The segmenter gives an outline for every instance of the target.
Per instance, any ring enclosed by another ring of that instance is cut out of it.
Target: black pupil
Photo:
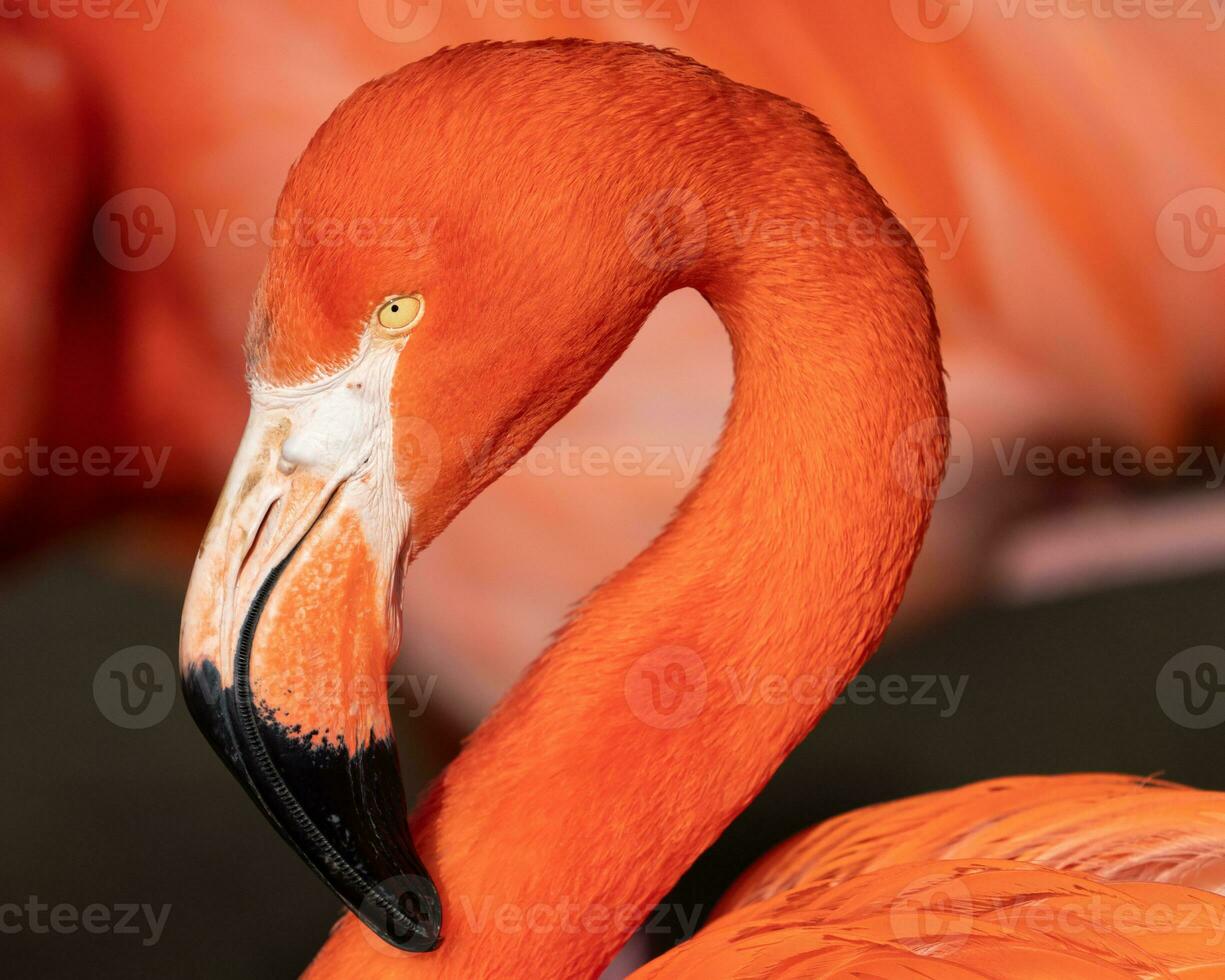
[[[398,312],[399,307],[397,306],[399,305],[392,305],[391,307],[391,311],[394,312]]]

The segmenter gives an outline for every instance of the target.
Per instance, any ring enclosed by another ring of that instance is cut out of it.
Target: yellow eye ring
[[[389,332],[402,333],[410,329],[418,323],[424,314],[424,299],[419,293],[391,297],[377,309],[377,318],[380,325]]]

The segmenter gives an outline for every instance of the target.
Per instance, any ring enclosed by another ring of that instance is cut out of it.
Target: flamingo
[[[1013,17],[981,3],[966,31],[948,44],[920,44],[898,26],[899,5],[758,3],[749,19],[737,0],[704,0],[686,32],[647,4],[580,17],[547,4],[446,10],[426,38],[393,44],[367,21],[411,13],[397,5],[270,0],[235,11],[206,0],[127,4],[113,17],[45,16],[45,4],[12,3],[0,49],[0,70],[16,97],[6,109],[6,204],[5,362],[21,366],[1,397],[2,447],[138,445],[170,456],[164,471],[141,465],[138,477],[37,479],[0,449],[0,531],[9,555],[88,523],[105,534],[102,541],[134,567],[178,574],[190,561],[246,413],[240,341],[247,301],[266,258],[263,236],[242,231],[249,221],[263,228],[289,162],[333,105],[360,82],[443,45],[484,36],[522,39],[563,33],[673,45],[742,79],[817,105],[916,234],[938,294],[951,412],[973,439],[973,480],[938,508],[894,630],[986,592],[1015,596],[1138,575],[1147,561],[1186,569],[1219,556],[1223,522],[1207,493],[1190,518],[1188,494],[1153,508],[1134,480],[1058,482],[1001,474],[994,441],[1085,447],[1094,437],[1136,447],[1198,445],[1225,431],[1225,331],[1220,330],[1220,275],[1191,272],[1164,259],[1152,219],[1187,188],[1222,186],[1219,99],[1225,68],[1200,20],[1169,18],[1155,31],[1130,18]],[[481,499],[411,573],[412,662],[441,679],[433,702],[468,728],[516,678],[567,604],[648,542],[706,455],[725,405],[730,376],[726,347],[702,298],[687,289],[671,295],[613,373],[540,444],[545,455],[561,444],[678,447],[687,462],[643,479],[617,470],[587,474],[607,512],[593,522],[572,477],[524,466]],[[112,197],[143,187],[163,192],[178,221],[173,248],[161,265],[138,273],[115,268],[96,248],[93,225]],[[706,362],[671,384],[663,367],[681,358]],[[528,540],[540,552],[535,575],[513,561]],[[482,616],[466,617],[454,597],[478,590]],[[65,376],[91,411],[53,393]],[[640,389],[654,393],[632,418],[623,409]],[[72,299],[87,281],[92,300],[87,314]]]
[[[948,451],[944,383],[932,297],[919,251],[837,141],[804,108],[675,55],[641,45],[548,41],[473,44],[445,50],[361,87],[332,113],[291,170],[277,206],[283,220],[329,221],[343,232],[327,240],[288,235],[273,248],[256,294],[246,345],[251,415],[192,573],[180,636],[184,691],[196,722],[265,815],[350,909],[306,973],[310,977],[595,977],[673,882],[753,797],[881,641],[919,549]],[[863,811],[791,841],[746,874],[702,932],[642,969],[641,977],[1223,976],[1225,955],[1210,931],[1224,920],[1221,796],[1124,777],[1089,775],[1001,782]],[[408,817],[383,684],[399,644],[401,578],[408,563],[597,382],[663,296],[686,285],[699,290],[724,322],[734,351],[735,389],[718,453],[669,525],[643,553],[589,596]],[[749,212],[782,227],[817,216],[871,230],[853,246],[736,234]],[[368,229],[423,216],[437,221],[426,252]],[[785,691],[816,677],[807,697],[739,693],[752,678],[769,676]],[[1191,910],[1178,929],[1135,910]]]

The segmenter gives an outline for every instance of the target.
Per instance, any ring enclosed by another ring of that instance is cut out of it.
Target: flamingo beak
[[[361,920],[389,944],[406,951],[427,952],[439,943],[442,913],[438,893],[413,846],[387,699],[387,673],[398,651],[400,582],[410,509],[396,489],[391,469],[386,396],[394,357],[368,351],[327,383],[253,394],[253,412],[193,571],[182,622],[181,667],[185,697],[198,726],[273,825]]]

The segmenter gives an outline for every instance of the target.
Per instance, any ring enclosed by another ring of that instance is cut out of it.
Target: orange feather
[[[805,886],[733,911],[712,923],[696,937],[633,974],[640,980],[655,978],[857,978],[879,980],[1012,980],[1019,977],[1070,980],[1109,978],[1219,977],[1225,975],[1225,899],[1199,890],[1172,885],[1106,883],[1092,877],[1046,870],[1019,861],[929,861],[874,871],[833,887]]]
[[[1108,774],[1079,774],[998,779],[864,808],[827,821],[789,839],[760,860],[727,891],[714,914],[718,916],[794,888],[837,885],[856,876],[900,864],[947,859],[992,859],[1025,861],[1052,870],[1081,873],[1116,882],[1166,882],[1225,892],[1225,794],[1204,792],[1161,781]]]

